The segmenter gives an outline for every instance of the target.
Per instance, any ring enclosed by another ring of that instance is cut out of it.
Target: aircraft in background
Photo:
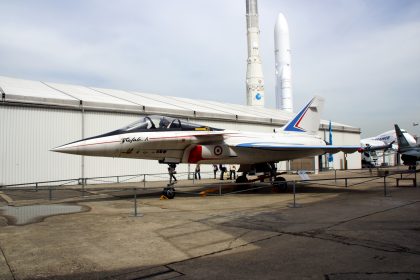
[[[408,165],[410,169],[416,170],[416,162],[420,160],[420,146],[416,144],[416,142],[411,141],[409,137],[410,135],[402,130],[401,130],[397,124],[395,124],[395,132],[397,136],[398,148],[398,153],[401,154],[401,158],[403,161],[404,165]]]
[[[377,166],[378,156],[376,151],[381,150],[385,153],[387,150],[398,151],[398,146],[397,139],[395,129],[394,130],[390,130],[380,134],[378,136],[362,139],[361,140],[361,145],[363,149],[361,150],[362,156],[362,167],[372,167]],[[401,129],[402,133],[406,136],[407,141],[412,144],[417,144],[413,136],[409,134],[405,129]]]
[[[320,97],[314,97],[306,106],[279,131],[271,133],[246,132],[220,129],[191,123],[180,119],[162,116],[146,116],[135,122],[123,128],[104,134],[80,140],[54,148],[51,151],[78,155],[133,158],[157,160],[161,163],[174,164],[182,163],[205,164],[241,164],[239,171],[244,173],[238,177],[237,182],[247,182],[247,173],[260,172],[269,173],[272,180],[277,181],[285,181],[283,177],[277,177],[275,166],[276,162],[319,155],[326,153],[336,153],[340,151],[350,153],[357,151],[361,146],[337,146],[329,145],[317,135],[320,123],[320,114],[323,107],[324,99]],[[164,189],[164,194],[170,197],[174,191],[173,187]]]

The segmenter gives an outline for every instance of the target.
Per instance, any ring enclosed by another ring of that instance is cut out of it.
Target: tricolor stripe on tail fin
[[[283,127],[283,131],[290,132],[300,132],[312,134],[316,134],[318,132],[320,123],[320,115],[323,109],[324,99],[321,97],[316,96],[290,121]]]

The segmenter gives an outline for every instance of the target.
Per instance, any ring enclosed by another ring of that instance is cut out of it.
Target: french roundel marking
[[[217,156],[221,155],[223,151],[222,147],[220,146],[215,146],[214,149],[214,154]]]

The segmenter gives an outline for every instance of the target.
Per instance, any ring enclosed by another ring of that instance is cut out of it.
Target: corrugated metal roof
[[[15,78],[1,77],[0,75],[0,86],[5,94],[6,92],[8,96],[22,96],[40,98],[51,98],[67,100],[72,100],[75,99],[71,97],[54,89],[51,88],[42,82],[37,81],[14,79]]]
[[[216,120],[225,120],[254,123],[283,125],[294,115],[289,112],[267,108],[253,107],[236,104],[228,104],[220,102],[192,99],[131,91],[97,88],[77,85],[73,85],[25,80],[0,76],[0,90],[3,94],[2,102],[17,103],[36,104],[48,106],[56,106],[78,108],[82,107],[87,110],[114,111],[144,114],[156,114],[171,115],[189,118]],[[360,133],[360,129],[346,125],[337,123],[333,123],[334,128],[340,130]],[[323,128],[329,125],[327,121],[321,122]]]
[[[131,106],[136,104],[130,101],[125,100],[113,97],[91,89],[87,87],[75,85],[70,85],[54,83],[45,83],[46,85],[61,92],[73,97],[74,99],[81,100],[85,103],[89,102],[96,103],[107,103],[112,104],[127,105]]]

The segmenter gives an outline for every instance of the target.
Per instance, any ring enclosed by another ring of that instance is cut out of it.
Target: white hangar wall
[[[360,143],[360,135],[352,133],[344,132],[337,132],[339,133],[333,131],[333,145],[355,145],[355,143]],[[361,168],[361,157],[360,153],[356,152],[357,153],[347,154],[347,169],[354,169]],[[333,168],[336,169],[344,169],[344,155],[341,151],[340,153],[334,155]]]
[[[360,134],[350,133],[345,131],[341,131],[336,128],[332,132],[333,145],[359,145],[360,141]],[[356,169],[361,168],[361,157],[360,153],[356,152],[351,154],[347,154],[347,169]],[[345,155],[342,151],[333,155],[333,163],[331,168],[336,169],[345,169]],[[325,130],[319,132],[320,137],[329,143],[329,133],[328,128],[323,129]],[[328,165],[327,163],[326,154],[323,158],[323,163],[324,167]],[[316,168],[319,168],[318,164]]]
[[[0,77],[0,93],[2,97],[0,104],[0,185],[90,177],[138,174],[167,173],[167,166],[155,161],[98,157],[86,157],[50,152],[51,148],[83,138],[100,134],[120,128],[138,119],[141,115],[154,114],[171,115],[213,127],[248,131],[269,132],[287,122],[290,117],[290,113],[263,108],[252,108],[245,106],[207,101],[201,101],[142,93],[103,89],[93,89],[81,86],[55,84]],[[333,124],[334,145],[358,145],[360,141],[360,129],[340,124]],[[348,168],[360,168],[360,155],[356,153],[348,156]],[[334,168],[340,168],[343,157],[342,153],[334,155]],[[189,167],[185,163],[177,167],[177,172],[187,172]],[[202,165],[201,172],[211,172],[213,167]],[[159,177],[150,177],[147,179],[168,179],[167,174]],[[323,121],[322,129],[327,129],[327,122]],[[328,133],[320,131],[321,138]],[[191,165],[192,172],[196,165]]]
[[[77,139],[81,137],[80,122],[81,124],[81,116],[80,112],[74,111],[13,106],[0,106],[0,126],[1,130],[0,149],[1,153],[0,184],[11,184],[68,178],[78,178],[80,175],[80,170],[81,162],[80,157],[73,157],[66,155],[59,157],[48,150],[59,145],[62,140],[70,138]]]

